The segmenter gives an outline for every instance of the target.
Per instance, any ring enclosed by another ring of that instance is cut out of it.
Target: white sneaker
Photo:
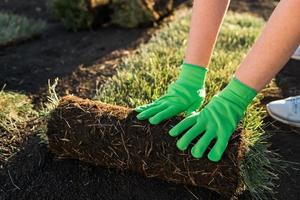
[[[300,44],[294,53],[291,58],[293,59],[300,60]]]
[[[300,127],[300,96],[296,96],[294,97],[290,97],[286,99],[274,101],[267,104],[267,110],[270,115],[270,116],[279,121],[293,126]]]

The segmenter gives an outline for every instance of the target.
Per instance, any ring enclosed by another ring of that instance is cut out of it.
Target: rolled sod
[[[54,16],[64,24],[66,28],[75,31],[82,29],[88,29],[94,26],[96,26],[108,21],[110,12],[109,5],[110,0],[52,0],[52,8]]]
[[[173,10],[173,0],[52,0],[52,8],[54,16],[63,23],[69,29],[75,31],[83,29],[87,29],[98,26],[111,20],[113,23],[119,26],[128,28],[132,28],[136,27],[140,25],[147,25],[159,20],[165,16]]]
[[[110,168],[116,168],[120,170],[127,170],[139,173],[149,178],[156,177],[169,182],[204,187],[217,192],[226,197],[231,197],[242,191],[242,185],[240,181],[239,164],[245,151],[239,136],[238,132],[235,132],[222,159],[219,163],[210,162],[206,157],[201,159],[196,159],[191,156],[189,151],[183,152],[177,149],[176,144],[177,138],[173,138],[167,134],[170,128],[178,123],[182,119],[179,117],[173,118],[155,126],[149,124],[148,121],[140,121],[136,119],[136,112],[132,109],[93,101],[72,96],[66,96],[61,99],[58,106],[51,113],[48,123],[48,129],[47,134],[49,141],[49,145],[52,151],[62,158],[69,158],[78,159],[99,166]]]
[[[111,16],[112,22],[122,27],[131,28],[136,27],[140,25],[146,25],[159,20],[165,16],[173,10],[173,0],[129,0],[131,1],[123,0],[111,0],[111,6],[113,9],[113,13]]]

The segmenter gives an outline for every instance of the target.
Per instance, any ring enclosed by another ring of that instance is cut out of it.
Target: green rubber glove
[[[204,86],[207,69],[191,64],[183,63],[182,65],[181,72],[177,80],[168,87],[167,93],[158,99],[151,103],[143,106],[137,107],[134,111],[140,112],[137,116],[138,120],[142,120],[149,119],[150,124],[158,124],[163,121],[185,111],[187,115],[190,114],[201,106],[204,100],[205,96],[205,90]]]
[[[248,106],[256,95],[257,93],[255,90],[247,86],[234,77],[229,84],[217,95],[215,95],[206,107],[205,107],[199,112],[187,117],[170,130],[169,134],[175,137],[187,130],[183,136],[177,141],[177,147],[181,150],[186,150],[188,146],[196,137],[201,136],[197,143],[192,147],[191,152],[192,156],[196,158],[201,158],[212,141],[216,139],[216,142],[210,151],[208,155],[209,160],[216,162],[220,160],[227,146],[229,140],[237,125],[243,116]]]

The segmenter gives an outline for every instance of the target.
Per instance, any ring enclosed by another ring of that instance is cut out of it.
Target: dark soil
[[[74,33],[68,32],[60,24],[50,24],[48,29],[41,37],[30,42],[15,46],[5,48],[0,50],[0,62],[1,68],[0,73],[1,78],[0,85],[6,84],[6,90],[12,90],[23,91],[27,93],[37,93],[41,87],[46,86],[48,79],[53,79],[57,77],[63,78],[61,77],[69,76],[81,65],[90,66],[102,57],[118,49],[131,45],[144,35],[147,29],[132,29],[128,30],[110,27],[101,29],[101,31],[86,31]],[[126,40],[121,39],[125,36]]]
[[[39,37],[25,43],[0,49],[0,86],[6,84],[6,90],[21,91],[33,96],[37,104],[44,97],[47,86],[47,79],[53,79],[59,76],[61,80],[58,86],[58,90],[61,95],[71,93],[84,97],[89,97],[93,94],[97,84],[101,84],[115,72],[115,65],[120,57],[125,54],[143,40],[147,40],[149,29],[143,28],[126,30],[114,27],[103,27],[96,30],[74,33],[66,31],[62,25],[52,19],[50,12],[47,8],[47,0],[29,0],[25,1],[13,0],[0,0],[0,10],[12,12],[38,19],[46,20],[49,25],[48,30]],[[21,151],[11,157],[5,167],[0,169],[0,200],[39,199],[164,199],[221,199],[218,195],[207,190],[168,183],[155,179],[147,179],[142,176],[126,172],[118,172],[114,170],[103,169],[75,160],[59,160],[51,153],[47,145],[42,142],[37,131],[32,131],[20,145]],[[273,149],[277,149],[284,159],[291,162],[299,162],[300,146],[300,129],[287,126],[268,118],[268,125],[267,130],[275,133],[270,141]],[[279,86],[283,89],[282,94],[272,94],[265,102],[290,95],[300,95],[299,77],[300,73],[299,62],[290,61],[277,78]],[[288,173],[280,176],[277,199],[299,200],[300,171],[287,168]],[[269,0],[251,0],[243,1],[233,0],[230,8],[239,12],[250,11],[265,18],[269,16],[276,2]]]
[[[41,89],[47,87],[48,79],[52,80],[57,77],[61,78],[60,86],[71,85],[68,89],[68,91],[73,89],[78,86],[76,83],[83,79],[86,80],[91,80],[90,74],[93,74],[93,82],[96,78],[101,82],[104,77],[113,75],[103,68],[99,67],[97,69],[88,67],[98,62],[102,58],[109,55],[114,51],[120,51],[123,49],[130,49],[134,47],[143,40],[147,38],[148,28],[124,29],[110,26],[88,31],[72,32],[67,31],[62,25],[51,18],[51,14],[46,5],[47,0],[34,0],[21,2],[13,0],[0,0],[0,11],[7,11],[16,13],[35,18],[39,18],[48,21],[48,29],[39,38],[35,38],[31,41],[15,46],[0,49],[0,86],[6,85],[6,90],[20,91],[37,96],[41,93]],[[72,76],[73,82],[64,83],[64,80]],[[84,68],[89,68],[88,73]],[[109,69],[112,73],[115,70]],[[66,93],[64,90],[60,93]]]
[[[94,167],[82,162],[75,160],[59,160],[52,154],[47,146],[41,143],[40,139],[36,136],[30,136],[24,145],[24,150],[19,153],[11,160],[10,164],[6,170],[1,170],[0,175],[0,200],[57,200],[61,199],[68,200],[76,199],[81,200],[103,199],[108,200],[124,200],[128,199],[137,200],[149,200],[147,199],[159,200],[163,199],[167,200],[196,199],[193,195],[197,195],[201,199],[205,200],[210,199],[222,199],[206,190],[199,190],[198,188],[179,186],[161,181],[156,179],[148,179],[131,173],[121,172],[117,172],[114,170],[102,169],[98,167]]]

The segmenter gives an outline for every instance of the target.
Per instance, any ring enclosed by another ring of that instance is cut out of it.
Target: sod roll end
[[[112,7],[114,12],[111,17],[112,18],[112,22],[122,27],[131,28],[136,27],[140,25],[146,25],[156,21],[160,19],[165,16],[173,10],[173,0],[132,0],[128,1],[124,0],[112,0]]]
[[[52,5],[54,16],[64,24],[66,28],[74,31],[91,28],[92,26],[101,24],[109,20],[109,0],[53,0]]]
[[[176,144],[177,139],[169,136],[168,132],[172,126],[179,122],[181,118],[173,118],[155,126],[150,125],[147,121],[140,121],[136,119],[136,112],[128,108],[106,104],[72,96],[67,96],[61,99],[57,108],[52,111],[48,124],[48,130],[47,134],[49,141],[50,149],[60,157],[78,159],[99,166],[110,168],[116,168],[120,170],[127,170],[141,174],[147,177],[155,177],[170,182],[208,188],[217,192],[226,197],[231,197],[242,191],[243,189],[240,179],[239,168],[239,163],[242,157],[244,149],[238,132],[234,134],[221,161],[217,163],[213,163],[206,158],[198,159],[193,158],[188,151],[182,152],[177,149]]]

